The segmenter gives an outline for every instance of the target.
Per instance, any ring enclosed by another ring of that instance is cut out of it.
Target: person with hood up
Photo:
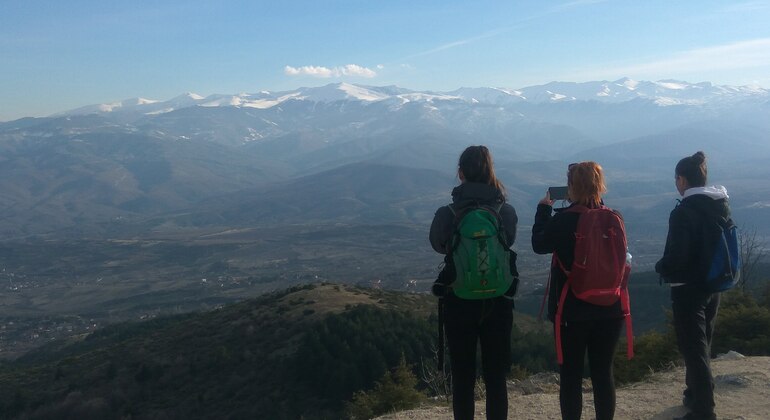
[[[683,405],[690,410],[682,419],[715,419],[714,381],[710,366],[710,351],[721,294],[709,292],[702,285],[705,275],[701,266],[704,239],[705,224],[722,217],[728,219],[730,215],[727,190],[722,186],[706,186],[707,180],[706,155],[699,151],[679,161],[675,169],[675,185],[683,200],[670,212],[668,233],[663,256],[656,264],[655,268],[662,281],[670,284],[674,326],[679,350],[684,360],[686,373]]]

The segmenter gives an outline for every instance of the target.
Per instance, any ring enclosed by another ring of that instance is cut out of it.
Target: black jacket
[[[486,184],[466,182],[454,188],[452,194],[453,204],[456,209],[475,203],[486,205],[503,204],[499,212],[509,248],[515,241],[518,218],[514,208],[506,203],[502,193],[494,187]],[[448,245],[453,235],[453,229],[454,215],[448,206],[442,206],[436,212],[430,230],[429,239],[434,250],[439,253],[446,254]]]
[[[552,206],[539,204],[536,211],[535,220],[532,230],[532,246],[535,253],[540,254],[556,253],[567,271],[571,269],[574,257],[575,241],[575,234],[580,213],[562,211],[558,208],[555,214],[552,214]],[[584,321],[624,317],[620,302],[609,306],[594,305],[579,299],[572,293],[568,291],[562,314],[562,319],[564,323],[572,321]],[[555,318],[557,307],[567,276],[558,265],[552,265],[551,270],[550,289],[548,299],[548,317],[553,322]]]
[[[694,194],[685,198],[671,211],[669,219],[669,228],[663,256],[656,264],[655,269],[660,274],[662,282],[691,284],[704,281],[705,271],[700,263],[700,255],[707,246],[704,246],[705,234],[704,224],[721,217],[730,219],[730,210],[725,190],[724,195],[716,194]]]

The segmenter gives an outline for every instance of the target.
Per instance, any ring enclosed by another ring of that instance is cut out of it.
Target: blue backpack
[[[707,235],[703,242],[706,247],[702,256],[705,260],[702,265],[705,269],[705,289],[713,293],[727,291],[740,281],[741,267],[740,243],[738,229],[731,218],[720,217],[717,221],[711,220],[706,222],[705,231]]]

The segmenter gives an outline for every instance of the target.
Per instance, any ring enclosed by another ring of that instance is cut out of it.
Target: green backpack
[[[450,286],[457,297],[474,300],[491,298],[504,295],[511,287],[517,274],[511,263],[515,264],[515,253],[508,248],[499,213],[502,204],[493,206],[473,205],[457,210],[450,205],[449,207],[455,217],[455,229],[452,241],[451,258],[456,274],[455,279]]]

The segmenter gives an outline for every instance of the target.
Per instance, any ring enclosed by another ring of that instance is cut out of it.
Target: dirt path
[[[718,418],[726,420],[770,420],[770,357],[727,357],[712,361],[712,367],[717,383],[715,393]],[[685,410],[681,405],[681,393],[683,388],[684,374],[682,367],[668,371],[656,373],[646,380],[620,388],[617,392],[616,420],[645,419],[662,420],[685,414]],[[555,375],[541,375],[530,380],[509,384],[509,419],[530,419],[535,420],[560,419],[558,399],[558,386],[555,382]],[[382,420],[417,420],[452,419],[451,409],[447,407],[428,407],[420,409],[391,414],[380,418]],[[589,390],[584,395],[583,419],[594,419],[593,397]],[[483,402],[477,402],[476,419],[485,419]]]

